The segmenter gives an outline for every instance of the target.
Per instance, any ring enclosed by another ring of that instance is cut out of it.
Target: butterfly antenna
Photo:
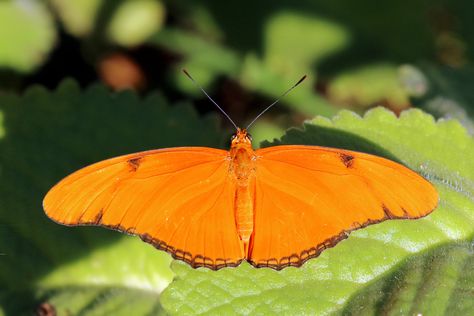
[[[207,93],[191,76],[184,68],[183,70],[182,70],[184,73],[205,95],[206,95],[209,100],[224,114],[237,130],[238,130],[238,127],[226,112],[210,97]]]
[[[290,88],[286,91],[271,104],[266,108],[258,115],[255,117],[253,121],[251,121],[248,125],[246,129],[248,130],[255,122],[261,116],[273,106],[280,101],[280,99],[284,97],[285,96],[296,87],[305,80],[307,76],[305,74],[301,79]]]

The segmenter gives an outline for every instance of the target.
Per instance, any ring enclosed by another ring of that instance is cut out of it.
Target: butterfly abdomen
[[[244,247],[244,252],[247,257],[248,253],[248,247],[250,240],[252,234],[254,229],[254,190],[255,182],[251,181],[248,186],[237,186],[235,198],[235,219],[237,231],[242,242]]]

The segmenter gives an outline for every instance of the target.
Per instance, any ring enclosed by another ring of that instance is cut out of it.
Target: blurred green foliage
[[[0,89],[21,90],[32,82],[54,87],[66,76],[77,77],[82,84],[89,84],[101,79],[108,83],[107,76],[118,76],[116,72],[104,74],[101,65],[111,53],[119,52],[133,59],[147,84],[138,88],[147,91],[160,88],[173,99],[178,96],[201,100],[203,95],[178,71],[185,66],[207,90],[236,118],[250,117],[262,109],[304,74],[309,74],[307,82],[283,100],[282,104],[288,107],[267,116],[270,120],[264,124],[272,130],[298,123],[317,114],[331,116],[342,106],[359,112],[376,105],[384,105],[397,112],[420,103],[410,101],[410,94],[405,91],[399,81],[397,69],[401,64],[422,62],[430,67],[447,67],[461,71],[472,62],[474,47],[474,36],[468,31],[473,22],[474,5],[468,0],[449,2],[441,0],[429,1],[417,0],[407,3],[391,1],[382,5],[374,0],[353,1],[343,0],[327,1],[307,0],[298,2],[281,0],[270,3],[231,0],[221,3],[213,1],[110,0],[8,0],[0,2],[0,50]],[[229,81],[243,93],[227,90]],[[288,116],[287,120],[274,119],[282,113]],[[444,115],[433,110],[436,115]]]

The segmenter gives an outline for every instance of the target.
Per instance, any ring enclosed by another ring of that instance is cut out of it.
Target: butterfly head
[[[243,129],[237,128],[237,132],[231,137],[231,143],[232,147],[236,147],[244,145],[249,146],[247,145],[251,145],[252,139],[251,135],[248,133],[246,129]]]

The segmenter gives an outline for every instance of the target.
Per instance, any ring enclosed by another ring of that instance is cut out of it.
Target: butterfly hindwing
[[[317,256],[324,249],[333,246],[339,241],[347,237],[349,231],[388,219],[407,218],[418,218],[428,214],[437,206],[438,198],[436,190],[428,181],[406,167],[383,158],[363,153],[313,146],[276,146],[257,150],[257,160],[254,232],[249,261],[256,266],[268,266],[279,269],[289,266],[299,266],[308,259]]]

